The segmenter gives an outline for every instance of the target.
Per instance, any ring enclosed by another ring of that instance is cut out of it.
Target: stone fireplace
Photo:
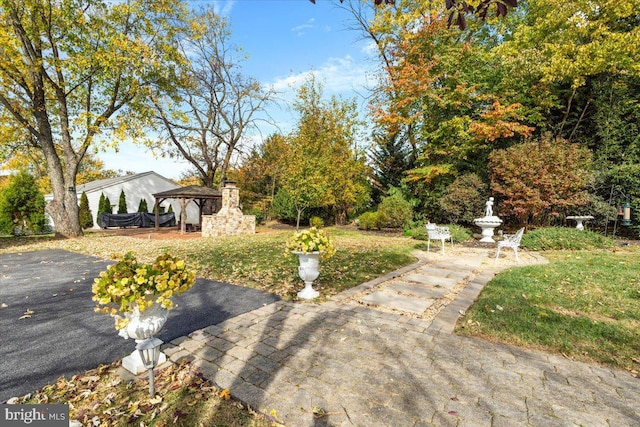
[[[227,181],[222,189],[221,209],[213,215],[203,215],[202,220],[201,229],[202,237],[215,237],[227,235],[246,234],[255,234],[255,215],[244,215],[239,206],[239,190],[236,186],[235,182]]]

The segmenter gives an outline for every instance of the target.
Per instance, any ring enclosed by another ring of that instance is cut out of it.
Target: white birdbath
[[[494,229],[500,226],[503,221],[495,215],[490,217],[486,217],[475,219],[474,223],[482,229],[482,237],[479,242],[495,243],[493,237],[494,233]]]
[[[575,220],[577,224],[576,229],[580,230],[584,230],[584,227],[583,222],[594,219],[594,217],[589,215],[585,216],[567,216],[566,219],[571,220]]]

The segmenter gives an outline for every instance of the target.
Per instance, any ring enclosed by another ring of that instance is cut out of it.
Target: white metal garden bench
[[[445,240],[449,239],[451,242],[451,246],[453,246],[452,236],[450,232],[449,227],[445,226],[437,226],[436,224],[426,223],[426,228],[428,235],[428,246],[427,250],[429,253],[430,247],[430,240],[441,240],[442,244],[442,255],[444,255]]]
[[[497,249],[496,256],[495,260],[497,261],[500,253],[501,248],[512,248],[514,252],[515,256],[517,262],[519,262],[518,253],[518,249],[522,237],[524,232],[524,227],[517,231],[514,235],[506,235],[508,234],[503,235],[504,238],[505,239],[497,242]]]

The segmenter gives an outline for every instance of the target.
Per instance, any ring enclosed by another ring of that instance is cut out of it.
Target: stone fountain
[[[482,218],[475,219],[474,223],[482,229],[482,237],[480,242],[495,243],[493,239],[494,229],[500,226],[503,221],[498,217],[493,214],[493,208],[494,198],[490,197],[486,203],[485,212],[485,216]]]

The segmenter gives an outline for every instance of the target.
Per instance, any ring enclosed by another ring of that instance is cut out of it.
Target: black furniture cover
[[[151,213],[138,213],[116,214],[100,213],[98,224],[101,228],[105,229],[109,227],[155,227],[155,214]],[[169,212],[159,215],[159,226],[161,227],[176,226],[175,212]]]

